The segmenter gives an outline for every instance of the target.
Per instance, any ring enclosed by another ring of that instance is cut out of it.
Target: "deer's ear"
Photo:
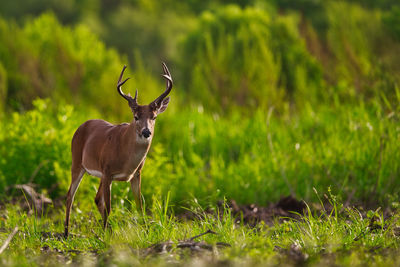
[[[168,105],[170,98],[171,97],[168,97],[163,100],[162,101],[159,108],[157,109],[157,113],[159,114],[165,111]]]

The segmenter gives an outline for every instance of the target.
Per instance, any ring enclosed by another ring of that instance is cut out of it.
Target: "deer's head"
[[[166,80],[166,88],[164,92],[157,98],[148,105],[138,105],[137,99],[138,91],[136,90],[135,96],[133,99],[129,94],[127,95],[123,93],[121,87],[129,78],[128,78],[121,82],[126,66],[124,66],[119,78],[117,86],[118,93],[127,100],[130,107],[134,116],[134,120],[133,123],[135,123],[136,133],[140,140],[145,142],[151,140],[154,132],[155,118],[156,120],[157,115],[165,111],[168,105],[170,98],[166,96],[170,93],[173,83],[172,78],[168,69],[164,62],[162,63],[163,69],[163,76]]]

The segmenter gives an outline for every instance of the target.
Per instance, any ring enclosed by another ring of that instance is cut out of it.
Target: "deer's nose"
[[[150,137],[151,133],[149,129],[147,128],[146,128],[142,131],[142,135],[146,138]]]

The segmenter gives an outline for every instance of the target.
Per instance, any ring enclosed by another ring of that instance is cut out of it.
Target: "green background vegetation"
[[[397,207],[399,202],[400,150],[400,4],[396,0],[375,1],[269,0],[237,1],[105,0],[15,0],[0,2],[0,201],[7,201],[20,191],[11,190],[14,184],[34,183],[37,189],[55,199],[64,199],[70,180],[70,142],[75,129],[87,119],[101,118],[117,123],[133,120],[130,110],[115,88],[118,76],[124,64],[128,65],[126,76],[131,78],[123,88],[126,93],[139,89],[139,103],[147,104],[164,90],[164,82],[160,75],[162,60],[167,63],[175,82],[168,110],[157,118],[155,138],[143,171],[142,191],[148,207],[153,207],[168,195],[171,212],[179,212],[194,201],[204,208],[222,199],[235,199],[238,203],[266,205],[289,193],[310,202],[318,200],[313,188],[325,193],[329,187],[340,200],[370,206]],[[95,209],[94,198],[99,179],[86,176],[77,193],[75,207],[86,211]],[[129,201],[133,198],[127,183],[116,183],[113,187],[113,206],[117,211],[115,216],[125,216],[121,210],[132,208]],[[166,231],[171,231],[163,216],[160,225]],[[229,219],[221,229],[230,228]],[[72,220],[82,219],[73,212]],[[159,240],[160,236],[152,236],[149,240]],[[61,231],[61,224],[53,229]],[[140,242],[132,246],[146,246]],[[349,248],[347,243],[339,247]],[[269,244],[270,254],[274,246]]]
[[[41,190],[51,190],[52,197],[64,196],[69,183],[70,139],[75,129],[88,118],[103,118],[115,122],[133,120],[129,108],[115,91],[115,82],[124,63],[129,66],[127,75],[132,77],[125,87],[128,92],[139,88],[139,103],[148,103],[163,90],[160,61],[167,61],[175,81],[170,108],[158,120],[156,136],[144,172],[143,188],[146,199],[171,192],[171,201],[178,206],[195,197],[205,203],[226,197],[244,203],[266,203],[290,193],[307,200],[313,200],[312,187],[324,192],[329,186],[342,197],[355,193],[357,200],[388,204],[397,199],[399,184],[399,123],[400,35],[397,21],[399,7],[389,8],[390,2],[360,5],[358,1],[269,1],[233,2],[227,5],[213,1],[191,1],[183,3],[172,1],[65,1],[62,7],[52,0],[36,0],[25,6],[18,1],[2,1],[0,9],[0,107],[3,115],[0,133],[0,191],[14,184],[28,182],[33,172],[40,166],[39,171],[32,182],[39,185]],[[120,186],[114,191],[128,197],[128,187]]]

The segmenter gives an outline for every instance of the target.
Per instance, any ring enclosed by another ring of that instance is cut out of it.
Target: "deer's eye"
[[[138,121],[139,119],[139,118],[136,114],[134,117],[135,121]]]
[[[156,116],[155,116],[150,119],[154,120],[158,117]]]

